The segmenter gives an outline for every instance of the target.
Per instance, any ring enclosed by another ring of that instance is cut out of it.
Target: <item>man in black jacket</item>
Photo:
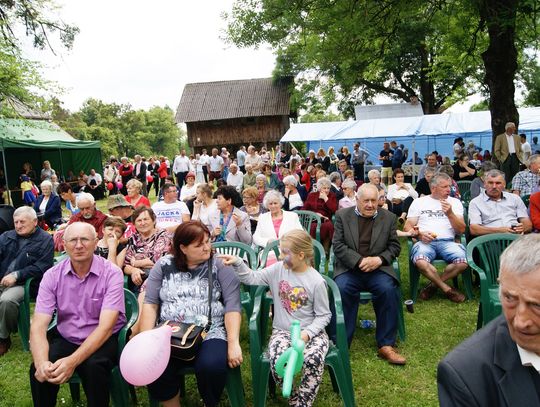
[[[6,353],[11,346],[10,334],[17,331],[19,305],[22,301],[24,296],[24,286],[27,279],[33,277],[37,284],[45,271],[53,265],[54,250],[53,239],[48,233],[37,227],[37,216],[35,210],[29,207],[24,206],[15,210],[14,215],[15,229],[4,233],[0,236],[0,356]]]
[[[134,167],[134,174],[137,179],[143,184],[141,191],[144,196],[148,196],[147,187],[147,176],[146,172],[147,170],[147,166],[140,155],[135,155],[134,158],[135,162]]]
[[[501,256],[499,280],[500,286],[499,294],[504,315],[497,318],[457,347],[439,364],[437,375],[440,407],[469,407],[482,406],[515,407],[540,406],[540,252],[530,248],[538,248],[540,244],[540,235],[532,234],[521,238],[510,245]]]

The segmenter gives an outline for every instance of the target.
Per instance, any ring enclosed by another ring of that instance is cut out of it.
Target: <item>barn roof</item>
[[[275,81],[271,78],[261,78],[259,79],[237,80],[186,84],[176,114],[176,122],[192,122],[250,117],[286,115],[290,115],[289,96],[287,81]]]

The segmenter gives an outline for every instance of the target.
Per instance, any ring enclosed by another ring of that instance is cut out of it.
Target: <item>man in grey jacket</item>
[[[363,184],[357,191],[356,206],[339,210],[336,214],[333,242],[335,257],[335,272],[334,279],[340,290],[343,306],[345,323],[349,345],[352,341],[356,324],[361,291],[370,291],[373,295],[373,304],[376,316],[376,338],[379,356],[392,364],[404,365],[407,360],[394,349],[398,324],[399,291],[399,281],[392,267],[393,260],[398,257],[401,249],[396,232],[396,216],[385,209],[378,209],[378,189],[372,184]]]

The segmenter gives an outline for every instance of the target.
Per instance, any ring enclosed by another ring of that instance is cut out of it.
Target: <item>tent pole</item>
[[[416,136],[414,135],[413,134],[412,147],[412,170],[413,168],[412,175],[412,184],[415,184],[416,176],[415,170],[416,166],[415,153],[415,140]]]
[[[65,180],[64,176],[65,174],[63,165],[62,152],[60,148],[58,149],[60,158],[60,163],[61,167],[60,168],[62,176],[58,177],[58,181],[61,181],[63,178],[64,182]]]
[[[13,205],[11,198],[11,194],[9,186],[8,175],[6,161],[5,154],[5,150],[3,144],[3,140],[2,143],[2,157],[3,161],[4,175],[6,182],[7,202],[4,204]]]

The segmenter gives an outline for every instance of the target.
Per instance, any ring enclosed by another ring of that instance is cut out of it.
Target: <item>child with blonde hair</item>
[[[291,346],[290,328],[293,321],[298,320],[301,326],[301,338],[305,341],[304,362],[300,384],[294,388],[289,399],[289,406],[312,406],[314,402],[323,374],[325,358],[329,345],[329,338],[324,330],[331,318],[327,286],[323,278],[311,265],[314,255],[312,240],[309,234],[303,230],[294,230],[284,234],[280,240],[280,261],[264,269],[252,270],[238,257],[227,255],[220,255],[226,265],[232,265],[237,273],[241,282],[250,285],[265,285],[269,287],[272,294],[274,305],[273,328],[269,343],[269,351],[272,373],[276,382],[282,383],[275,370],[276,361],[283,352]]]

